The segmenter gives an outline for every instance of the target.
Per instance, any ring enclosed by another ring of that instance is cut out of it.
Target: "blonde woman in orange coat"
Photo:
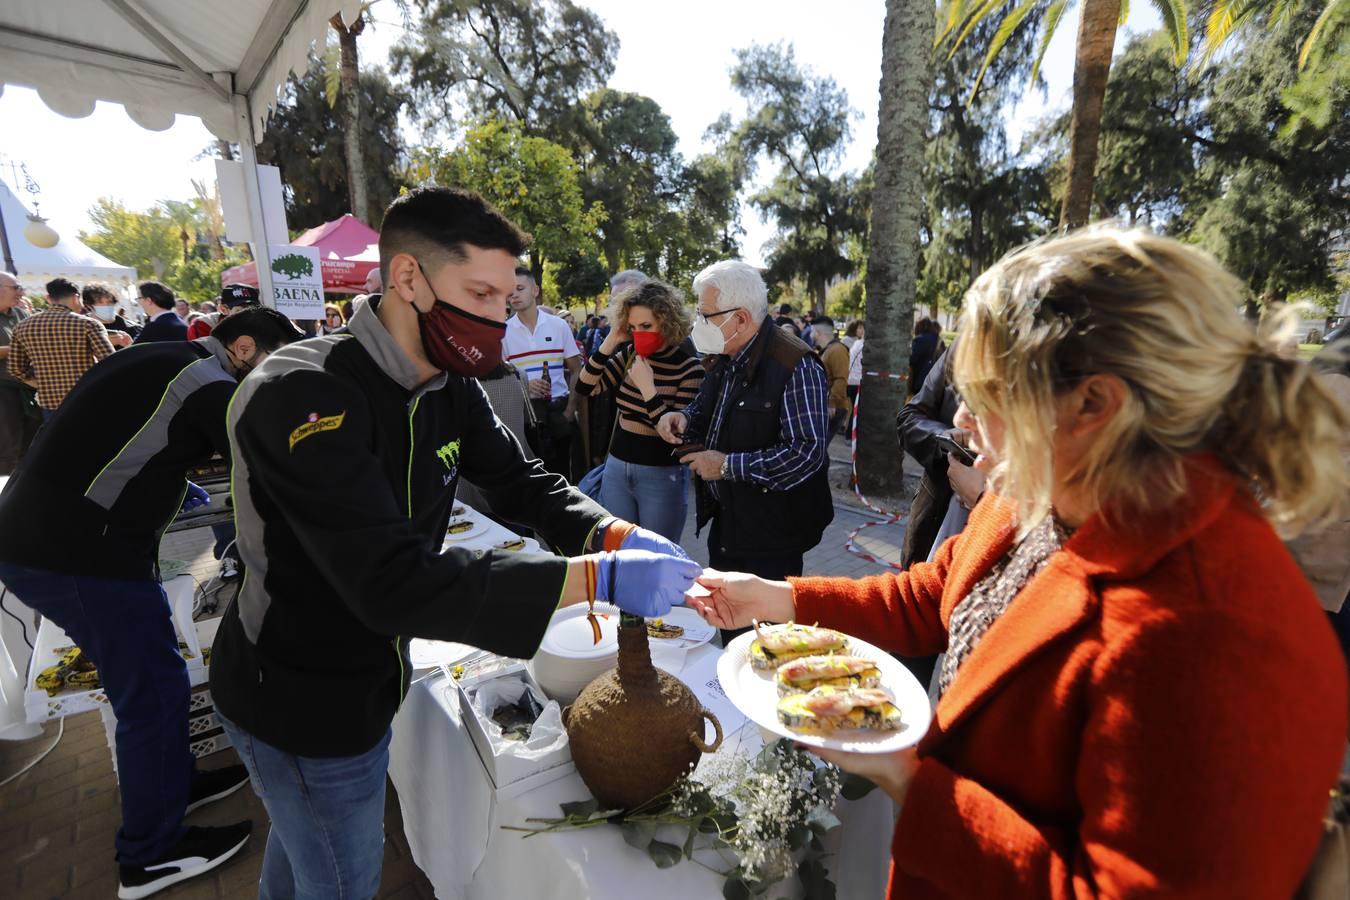
[[[962,534],[945,543],[933,562],[861,580],[805,577],[778,583],[738,574],[704,576],[713,596],[693,603],[719,628],[793,619],[839,628],[907,656],[947,652],[932,727],[916,750],[881,756],[822,753],[825,758],[874,780],[902,806],[893,839],[890,897],[1290,897],[1313,856],[1346,735],[1346,665],[1315,597],[1277,535],[1329,520],[1346,497],[1349,478],[1340,453],[1350,420],[1308,365],[1285,353],[1284,330],[1260,332],[1238,315],[1243,287],[1198,249],[1143,232],[1096,228],[1023,248],[983,275],[966,296],[954,374],[964,400],[956,423],[970,430],[992,486]]]

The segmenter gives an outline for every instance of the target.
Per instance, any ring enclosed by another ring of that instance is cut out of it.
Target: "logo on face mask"
[[[437,368],[468,377],[481,377],[488,374],[501,363],[502,339],[506,329],[505,323],[474,315],[452,305],[434,295],[433,307],[427,312],[418,311],[420,335],[429,360]]]

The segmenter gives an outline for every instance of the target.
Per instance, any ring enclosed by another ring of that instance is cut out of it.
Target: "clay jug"
[[[714,714],[704,708],[683,681],[652,666],[645,620],[623,613],[620,623],[618,665],[588,684],[564,715],[573,759],[581,778],[604,809],[630,809],[660,794],[696,764],[701,753],[716,751],[723,739],[721,726]],[[703,740],[705,716],[715,729],[715,740],[710,746]]]

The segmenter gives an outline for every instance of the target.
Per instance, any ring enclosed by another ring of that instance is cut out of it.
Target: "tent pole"
[[[274,238],[266,232],[257,167],[256,148],[249,97],[236,94],[232,99],[237,133],[239,138],[240,160],[243,165],[245,194],[253,237],[252,248],[256,266],[262,304],[275,309],[275,295],[273,291],[271,265],[271,244]],[[277,242],[284,243],[287,236],[282,234]]]

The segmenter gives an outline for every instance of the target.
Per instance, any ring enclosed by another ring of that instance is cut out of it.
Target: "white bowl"
[[[549,697],[564,705],[570,704],[587,684],[617,664],[619,609],[608,604],[597,604],[595,608],[601,630],[601,640],[595,644],[592,629],[586,619],[588,610],[586,605],[580,604],[561,609],[555,612],[537,653],[527,664],[527,668]]]

